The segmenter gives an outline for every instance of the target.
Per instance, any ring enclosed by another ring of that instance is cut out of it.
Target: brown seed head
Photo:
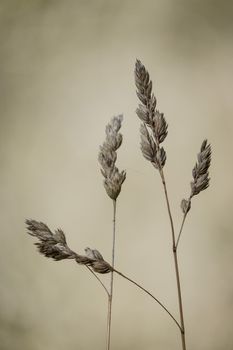
[[[135,67],[135,82],[137,90],[136,91],[138,97],[140,101],[139,107],[137,108],[136,112],[139,118],[143,123],[140,130],[141,132],[141,149],[144,157],[148,160],[158,169],[162,169],[165,164],[166,160],[166,153],[164,149],[159,146],[164,141],[166,137],[168,132],[167,130],[168,126],[164,117],[163,113],[160,113],[156,108],[157,102],[155,97],[152,91],[152,82],[150,79],[148,71],[145,68],[141,61],[137,60]]]
[[[27,230],[28,228],[28,234],[37,238],[40,242],[35,243],[40,253],[49,258],[52,258],[57,261],[65,259],[74,259],[78,264],[83,265],[90,266],[95,272],[103,274],[112,271],[112,267],[103,259],[103,257],[99,251],[95,249],[86,248],[85,251],[86,255],[81,255],[76,253],[69,248],[66,242],[66,238],[64,232],[60,229],[56,230],[53,234],[46,224],[39,222],[35,220],[26,220]]]
[[[104,186],[106,191],[108,195],[111,199],[116,200],[121,190],[121,187],[126,177],[126,171],[119,171],[115,164],[117,159],[117,155],[116,151],[120,146],[122,142],[122,136],[119,132],[123,118],[124,116],[120,115],[112,118],[111,122],[106,126],[106,137],[105,141],[101,147],[100,145],[100,150],[98,159],[101,166],[101,172],[104,177]]]
[[[209,169],[211,162],[211,148],[210,144],[207,144],[207,140],[204,140],[201,146],[200,153],[199,151],[198,156],[197,155],[198,160],[194,167],[192,172],[193,178],[194,179],[191,183],[191,197],[198,194],[202,191],[209,187],[209,180],[210,182],[209,173]]]

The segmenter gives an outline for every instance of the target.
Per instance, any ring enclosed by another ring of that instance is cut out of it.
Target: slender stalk
[[[173,221],[168,195],[166,183],[163,171],[163,169],[160,169],[160,174],[162,181],[164,189],[166,201],[168,212],[171,227],[172,235],[172,244],[174,260],[176,277],[177,286],[178,298],[179,306],[180,320],[181,326],[180,333],[181,331],[182,349],[186,350],[185,333],[184,319],[183,310],[182,299],[181,288],[179,272],[179,268],[177,255],[177,251],[175,237],[175,233]]]
[[[135,285],[142,290],[147,294],[153,298],[166,312],[173,320],[179,328],[182,333],[182,329],[179,323],[166,307],[164,306],[162,302],[157,299],[156,297],[143,287],[139,284],[133,280],[115,269],[113,270],[119,275]]]
[[[108,307],[107,326],[107,350],[110,350],[111,332],[112,309],[113,289],[114,271],[111,271],[110,284],[110,291],[108,297]],[[113,228],[112,247],[112,262],[111,264],[114,270],[115,258],[115,246],[116,226],[116,200],[113,200]]]
[[[177,240],[175,246],[177,250],[178,246],[180,240],[181,234],[183,230],[184,224],[187,216],[187,212],[185,213],[184,213],[182,221],[181,226]]]
[[[183,217],[180,229],[177,240],[175,245],[177,250],[178,246],[180,239],[183,229],[184,225],[188,212],[188,210],[186,210],[183,216]],[[188,202],[189,200],[189,204],[191,204],[191,197],[190,195]]]
[[[104,284],[101,280],[95,273],[88,265],[85,265],[86,267],[93,275],[99,282],[102,286],[106,292],[109,297],[109,292]]]

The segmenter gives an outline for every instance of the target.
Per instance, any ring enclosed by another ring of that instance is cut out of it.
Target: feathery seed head
[[[204,140],[201,146],[200,152],[198,154],[197,158],[198,160],[194,167],[192,172],[193,178],[194,179],[191,183],[191,197],[198,194],[202,191],[209,187],[209,180],[210,182],[209,173],[209,169],[211,162],[211,148],[210,144],[207,144],[207,140]]]
[[[52,258],[57,261],[65,259],[71,259],[75,257],[75,253],[69,249],[66,242],[66,238],[64,233],[61,229],[57,229],[54,234],[51,232],[47,225],[41,222],[38,222],[34,220],[26,220],[27,229],[29,234],[37,238],[38,238],[39,242],[35,243],[40,253],[47,257]]]
[[[49,258],[52,258],[57,261],[65,259],[74,259],[79,264],[89,266],[96,272],[101,274],[106,273],[112,271],[112,267],[104,260],[102,255],[98,250],[87,248],[85,249],[86,255],[80,255],[71,250],[68,246],[66,242],[66,238],[64,232],[60,229],[56,230],[53,234],[45,223],[39,222],[35,220],[26,220],[27,230],[28,228],[28,234],[37,238],[40,242],[35,243],[40,253]]]
[[[119,172],[118,168],[115,165],[117,159],[117,155],[116,150],[121,146],[122,140],[122,136],[119,132],[122,123],[123,117],[121,114],[112,118],[111,122],[106,126],[106,137],[105,141],[101,147],[100,145],[100,150],[98,159],[101,166],[101,172],[104,177],[104,186],[106,191],[108,195],[111,199],[116,200],[121,190],[121,187],[126,177],[126,172],[124,171]]]
[[[151,100],[152,85],[152,81],[150,79],[149,74],[140,60],[136,60],[135,69],[135,82],[137,89],[137,95],[141,102],[145,105],[149,104]],[[156,106],[156,99],[155,101],[154,100]]]
[[[180,206],[181,206],[181,211],[182,209],[183,214],[187,214],[191,208],[191,200],[182,199]]]
[[[158,142],[159,144],[163,142],[166,137],[168,132],[167,130],[168,126],[163,113],[161,113],[157,110],[156,110],[154,115],[153,116],[153,127],[152,129],[154,133],[155,139],[159,141]]]
[[[152,136],[149,132],[148,129],[145,124],[141,124],[140,130],[141,136],[141,149],[144,157],[151,162],[156,162],[157,145],[156,144]]]
[[[160,148],[160,144],[163,142],[166,137],[168,132],[167,130],[168,126],[163,114],[159,112],[156,108],[157,102],[155,97],[152,91],[152,83],[148,72],[145,68],[141,61],[137,60],[135,67],[135,80],[137,96],[142,103],[140,103],[136,111],[136,113],[141,121],[144,123],[140,130],[141,134],[141,149],[144,157],[152,163],[155,167],[157,169],[161,170],[165,164],[166,160],[166,153],[163,148]],[[148,129],[148,127],[151,131],[151,134]]]

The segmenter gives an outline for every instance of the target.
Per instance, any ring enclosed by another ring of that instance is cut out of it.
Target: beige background
[[[232,165],[233,104],[232,99],[233,44],[233,1],[184,1],[179,0],[89,1],[2,0],[0,4],[0,70],[1,74],[0,115],[0,210],[1,214],[0,277],[0,350],[75,350],[104,349],[107,305],[104,292],[93,277],[83,268],[70,261],[56,263],[39,255],[33,245],[33,239],[26,235],[24,220],[28,218],[44,221],[53,229],[60,227],[65,230],[70,247],[81,253],[86,246],[100,249],[106,260],[110,260],[111,246],[112,205],[104,190],[97,160],[98,148],[103,141],[105,125],[114,114],[124,113],[123,144],[119,151],[118,168],[127,170],[127,178],[118,202],[116,266],[156,294],[176,315],[178,311],[171,246],[171,238],[163,194],[159,177],[150,164],[143,159],[139,147],[139,121],[135,114],[137,103],[133,74],[135,58],[141,59],[148,69],[154,84],[159,109],[164,112],[169,124],[169,134],[164,144],[168,158],[165,168],[176,226],[181,222],[180,200],[188,195],[192,169],[202,140],[207,137],[212,143],[213,153],[210,188],[193,200],[193,206],[179,247],[188,350],[231,350],[233,346],[232,322],[233,306]],[[113,312],[112,349],[164,349],[181,349],[180,338],[175,325],[153,301],[125,281],[116,276]],[[103,279],[108,284],[108,275]]]

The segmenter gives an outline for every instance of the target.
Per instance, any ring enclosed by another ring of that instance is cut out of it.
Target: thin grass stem
[[[181,332],[182,330],[182,329],[179,323],[171,313],[164,305],[161,301],[160,301],[151,293],[146,289],[136,282],[122,273],[114,269],[115,272],[119,275],[135,285],[151,297],[160,305],[173,320],[179,328]]]
[[[187,215],[187,214],[186,212],[183,216],[183,217],[182,221],[181,226],[177,240],[175,245],[176,249],[177,250],[181,235],[181,234],[183,230],[184,225]]]
[[[110,291],[108,297],[108,307],[107,326],[107,350],[110,350],[111,336],[111,331],[112,311],[112,307],[113,293],[113,289],[114,273],[115,272],[111,271],[110,284]],[[114,270],[115,258],[115,248],[116,228],[116,200],[113,200],[113,227],[112,246],[112,261],[111,263]]]
[[[171,227],[172,237],[173,254],[174,258],[175,270],[177,286],[179,309],[180,316],[181,330],[180,328],[181,333],[182,349],[186,350],[185,331],[184,320],[183,309],[182,300],[181,287],[179,271],[179,267],[177,253],[175,235],[173,220],[171,212],[170,204],[167,189],[166,183],[162,167],[160,170],[160,174],[162,181],[165,195],[168,213]]]
[[[85,265],[86,267],[94,276],[102,286],[106,292],[109,297],[109,292],[105,285],[104,284],[101,280],[95,273],[88,265]]]
[[[183,229],[184,225],[188,212],[187,208],[185,212],[186,213],[184,213],[180,229],[177,240],[176,241],[176,245],[175,243],[176,249],[177,250],[180,239]],[[191,197],[190,195],[189,202],[191,205]]]

